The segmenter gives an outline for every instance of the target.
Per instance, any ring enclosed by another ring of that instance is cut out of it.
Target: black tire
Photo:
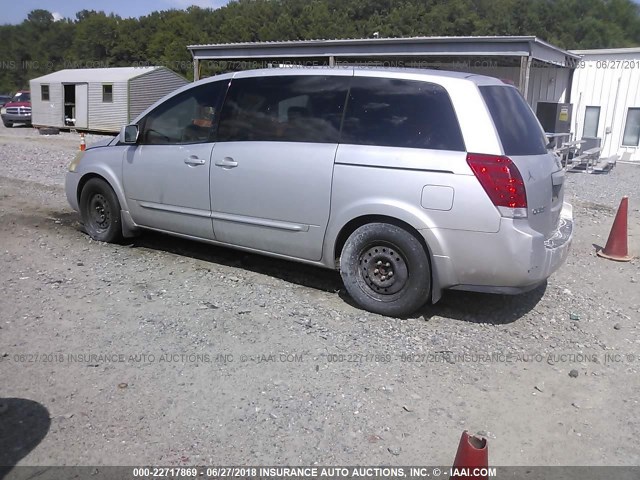
[[[115,243],[122,239],[121,214],[120,204],[114,191],[105,181],[98,178],[91,178],[84,186],[81,192],[80,199],[80,212],[86,231],[90,237],[96,240],[104,242]]]
[[[3,121],[4,126],[8,128],[10,128],[14,125],[11,122],[7,122]]]
[[[380,223],[372,223],[360,227],[353,232],[347,240],[343,248],[340,261],[340,272],[346,289],[355,302],[364,309],[372,312],[389,316],[402,317],[412,314],[427,302],[431,286],[431,270],[428,256],[421,242],[414,235],[395,225]]]
[[[61,131],[57,128],[53,127],[42,127],[38,129],[40,135],[58,135]]]

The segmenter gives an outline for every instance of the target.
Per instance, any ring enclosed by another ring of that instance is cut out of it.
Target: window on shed
[[[600,112],[600,106],[587,106],[585,111],[584,126],[583,133],[583,137],[596,137],[598,128]]]
[[[44,101],[48,101],[50,100],[49,85],[41,85],[41,100]]]
[[[629,108],[627,114],[622,144],[624,146],[638,146],[640,142],[640,108]]]
[[[113,101],[113,85],[111,84],[103,84],[102,87],[102,91],[103,103],[112,103]]]

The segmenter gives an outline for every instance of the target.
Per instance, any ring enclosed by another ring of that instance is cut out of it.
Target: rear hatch
[[[548,152],[546,147],[547,141],[542,128],[530,107],[517,89],[506,85],[492,85],[488,86],[478,86],[491,115],[503,148],[504,155],[510,158],[521,174],[526,190],[528,222],[533,229],[548,237],[557,229],[564,196],[564,171],[561,164],[553,153]]]

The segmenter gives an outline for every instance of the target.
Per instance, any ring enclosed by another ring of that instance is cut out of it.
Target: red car
[[[30,91],[20,91],[15,94],[13,98],[2,107],[0,114],[2,118],[2,121],[5,127],[12,127],[14,123],[24,123],[31,126],[31,110]]]

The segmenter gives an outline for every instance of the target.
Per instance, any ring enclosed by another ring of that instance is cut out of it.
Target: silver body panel
[[[129,211],[137,224],[144,227],[153,228],[210,239],[214,238],[211,222],[211,205],[208,173],[210,168],[211,155],[214,145],[209,143],[186,145],[143,145],[116,147],[123,150],[123,186]]]
[[[218,240],[227,243],[315,261],[321,260],[323,239],[330,214],[331,187],[337,144],[320,144],[268,142],[220,142],[214,147],[210,181],[213,216],[213,229]],[[229,167],[224,164],[225,160],[235,162],[238,166]]]
[[[506,218],[493,204],[466,161],[467,152],[503,155],[503,148],[478,85],[503,85],[499,80],[466,74],[414,70],[342,69],[273,69],[225,74],[181,88],[141,114],[134,124],[167,99],[204,82],[257,76],[304,75],[374,76],[425,81],[443,86],[449,95],[463,136],[466,152],[333,143],[271,142],[236,141],[185,145],[124,145],[115,140],[108,146],[90,147],[74,171],[67,174],[66,191],[70,206],[78,210],[79,187],[87,175],[102,176],[113,188],[120,202],[125,233],[144,228],[335,269],[340,252],[336,245],[345,226],[363,217],[388,218],[409,225],[425,239],[433,270],[432,300],[437,300],[443,288],[509,293],[523,292],[546,280],[565,261],[573,234],[572,208],[563,202],[563,173],[552,154],[510,157],[523,176],[527,194],[528,218]]]

